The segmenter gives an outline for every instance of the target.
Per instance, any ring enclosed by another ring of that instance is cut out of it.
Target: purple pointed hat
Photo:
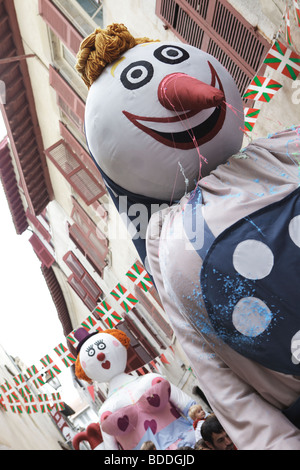
[[[96,334],[97,334],[97,332],[89,333],[85,328],[81,327],[74,332],[74,336],[78,342],[78,344],[76,347],[77,354],[79,354],[79,352],[84,342],[92,336]]]

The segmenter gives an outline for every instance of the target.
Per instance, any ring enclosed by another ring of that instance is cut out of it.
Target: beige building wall
[[[7,411],[0,409],[0,450],[61,450],[59,443],[65,440],[47,413],[45,414],[39,413],[27,415],[25,411],[21,414],[16,414],[9,410]],[[9,372],[8,369],[16,376],[19,372],[7,355],[4,349],[0,345],[0,382],[1,384],[7,380],[12,384],[12,376]]]

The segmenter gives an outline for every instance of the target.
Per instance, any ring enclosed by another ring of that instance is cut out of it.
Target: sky
[[[48,353],[54,359],[59,358],[53,350],[60,342],[66,343],[63,333],[62,326],[58,318],[57,312],[40,268],[41,264],[29,241],[32,232],[27,230],[21,235],[17,235],[15,229],[2,185],[0,181],[0,209],[1,217],[0,240],[0,260],[1,265],[0,276],[0,344],[8,354],[14,357],[18,356],[28,367],[34,365],[39,369],[39,360]],[[62,364],[61,371],[58,378],[64,386],[58,390],[67,403],[75,393],[70,378],[70,373]],[[6,130],[0,112],[0,143],[6,135]]]

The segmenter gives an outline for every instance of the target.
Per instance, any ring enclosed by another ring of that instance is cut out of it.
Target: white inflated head
[[[80,364],[85,373],[89,378],[98,382],[109,382],[114,377],[124,372],[126,367],[127,357],[127,350],[119,340],[111,334],[105,333],[99,333],[94,335],[93,335],[85,341],[80,350]]]
[[[192,46],[179,43],[166,43],[152,42],[138,45],[123,54],[120,59],[105,67],[99,78],[91,86],[86,103],[85,126],[88,146],[93,157],[106,175],[115,183],[126,190],[136,194],[166,201],[179,198],[184,195],[186,191],[194,188],[197,181],[226,160],[233,154],[240,150],[243,136],[242,130],[243,114],[242,100],[234,80],[221,64],[212,56]],[[216,104],[209,98],[205,105],[205,94],[212,94],[216,90]]]

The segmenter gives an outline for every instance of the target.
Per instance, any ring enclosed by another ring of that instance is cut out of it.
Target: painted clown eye
[[[99,350],[102,350],[106,348],[106,346],[104,342],[102,341],[104,340],[100,340],[95,343],[95,344]]]
[[[94,356],[95,352],[94,348],[92,347],[94,346],[89,346],[86,350],[86,351],[89,357],[90,356]]]
[[[188,52],[184,49],[180,47],[171,45],[163,45],[154,51],[154,54],[155,58],[162,62],[169,64],[178,64],[188,59],[190,57],[189,56]]]
[[[150,62],[144,61],[138,61],[132,63],[123,70],[121,74],[120,79],[125,88],[132,90],[140,88],[146,84],[152,79],[154,71],[153,67]]]

